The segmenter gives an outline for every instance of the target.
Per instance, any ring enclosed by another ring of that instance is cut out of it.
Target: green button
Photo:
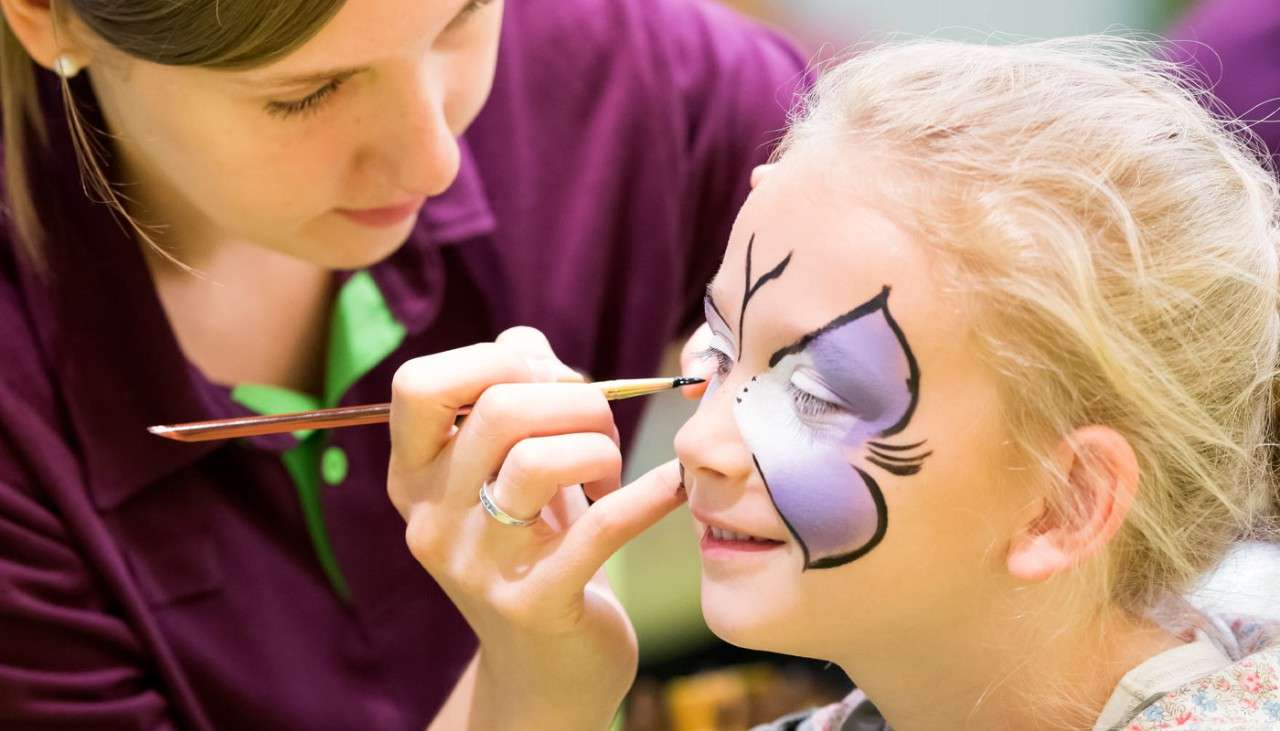
[[[320,469],[322,477],[327,484],[334,486],[338,485],[346,478],[348,471],[348,459],[344,451],[336,446],[329,446],[322,454]]]

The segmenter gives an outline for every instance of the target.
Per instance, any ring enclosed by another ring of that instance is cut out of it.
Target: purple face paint
[[[871,441],[897,434],[909,421],[917,401],[919,374],[908,344],[887,309],[888,287],[880,295],[773,355],[770,369],[756,376],[735,396],[734,417],[781,516],[804,551],[806,569],[838,566],[858,558],[879,543],[887,528],[887,509],[876,479],[854,462],[865,449],[871,463],[898,474],[918,472],[921,457],[894,456],[898,448]]]
[[[772,354],[770,368],[751,379],[735,396],[733,414],[776,509],[805,554],[805,569],[840,566],[864,555],[878,544],[887,529],[887,508],[878,484],[868,471],[855,463],[865,453],[866,462],[897,476],[915,474],[929,453],[913,454],[923,443],[899,446],[878,441],[898,433],[909,423],[919,396],[919,369],[904,335],[888,310],[889,287],[885,287],[877,296]],[[725,320],[708,298],[708,321],[713,332],[713,348],[722,348],[718,340],[728,340]],[[744,295],[743,312],[750,298],[765,280],[764,276]],[[766,276],[779,277],[790,257]],[[751,284],[749,244],[747,285]]]

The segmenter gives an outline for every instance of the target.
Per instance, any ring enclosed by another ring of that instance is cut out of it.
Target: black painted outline
[[[743,297],[740,309],[737,349],[740,357],[744,351],[745,334],[744,325],[746,308],[750,300],[764,284],[781,276],[791,261],[794,252],[788,253],[786,257],[772,269],[763,275],[753,284],[751,280],[752,259],[755,234],[753,234],[749,240],[746,256],[745,277]]]
[[[887,505],[878,484],[870,475],[855,465],[850,465],[862,478],[876,508],[877,525],[872,537],[859,547],[850,553],[827,557],[812,562],[808,547],[787,519],[776,503],[772,490],[756,457],[752,454],[753,463],[765,486],[768,495],[777,513],[801,549],[803,556],[803,570],[833,568],[854,561],[876,547],[883,539],[887,531]]]
[[[800,338],[792,344],[778,350],[770,357],[768,365],[772,369],[787,355],[800,352],[814,339],[831,330],[880,310],[897,340],[908,363],[907,387],[911,397],[903,416],[894,424],[878,433],[879,438],[891,437],[905,429],[913,416],[919,400],[920,373],[918,363],[902,329],[888,309],[888,297],[892,288],[885,284],[879,294],[850,311]],[[877,546],[887,532],[887,504],[879,486],[872,476],[855,464],[849,465],[863,480],[876,508],[877,523],[876,532],[863,545],[848,553],[812,561],[808,547],[779,508],[758,459],[753,452],[752,461],[779,516],[802,550],[805,570],[837,567],[856,560]],[[789,253],[780,263],[753,283],[751,275],[755,233],[749,239],[746,256],[744,290],[739,316],[737,350],[740,355],[744,352],[746,308],[752,298],[764,284],[781,276],[791,261],[794,252]],[[867,458],[870,463],[894,475],[909,476],[920,472],[923,462],[932,452],[916,456],[896,456],[872,452]],[[893,452],[907,452],[923,446],[925,441],[907,445],[895,445],[877,441],[867,442],[872,448]],[[707,301],[722,321],[727,322],[708,293]],[[735,397],[737,403],[741,403],[741,397]]]

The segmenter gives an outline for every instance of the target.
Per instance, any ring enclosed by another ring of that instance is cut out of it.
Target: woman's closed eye
[[[328,100],[350,77],[350,73],[329,80],[317,90],[299,99],[289,100],[273,100],[266,103],[265,108],[269,115],[282,119],[287,119],[318,110],[323,102]],[[453,19],[445,29],[446,35],[457,31],[465,25],[467,20],[487,6],[493,4],[494,0],[471,0]]]
[[[449,27],[451,29],[461,25],[469,18],[477,12],[481,10],[486,6],[490,5],[495,0],[471,0],[454,19],[451,23]]]
[[[333,78],[317,90],[300,99],[288,101],[269,101],[265,106],[268,114],[281,119],[285,119],[314,111],[346,82],[349,77],[345,76]]]

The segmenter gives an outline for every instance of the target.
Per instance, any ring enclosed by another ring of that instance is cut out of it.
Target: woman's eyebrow
[[[339,68],[321,71],[292,74],[283,74],[252,79],[252,84],[276,88],[312,86],[338,79],[347,79],[357,74],[369,70],[368,66]]]
[[[252,80],[254,84],[276,87],[288,87],[314,85],[340,78],[344,79],[359,73],[369,70],[369,66],[355,66],[318,71],[267,76]],[[466,17],[471,6],[471,0],[463,0],[455,14],[445,28],[447,30],[455,26]]]

